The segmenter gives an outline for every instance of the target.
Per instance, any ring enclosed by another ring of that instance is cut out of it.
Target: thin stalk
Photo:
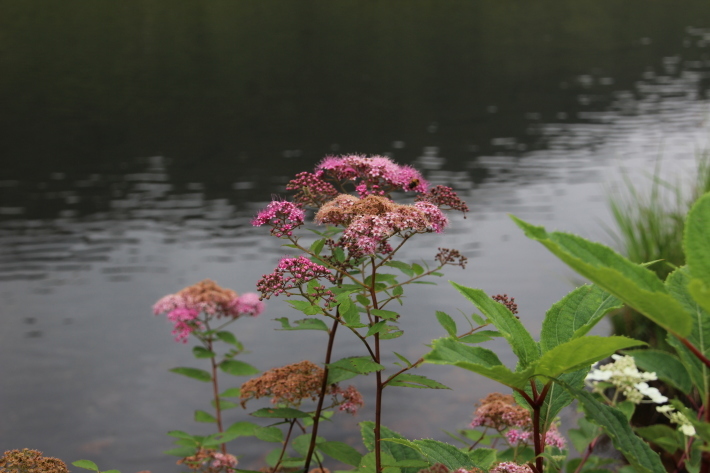
[[[314,420],[309,448],[306,456],[304,472],[305,473],[309,471],[310,465],[315,448],[321,413],[328,386],[328,365],[331,361],[331,359],[336,331],[339,324],[338,318],[336,318],[330,331],[324,365],[324,372],[316,410],[314,416]]]
[[[602,436],[596,436],[590,443],[587,448],[585,452],[585,454],[581,461],[575,470],[574,473],[580,473],[582,469],[582,468],[589,458],[597,442],[600,438]]]
[[[295,418],[290,420],[289,425],[289,429],[288,429],[280,455],[272,471],[278,471],[280,465],[288,445],[289,440],[292,433],[292,431],[297,419]]]
[[[221,415],[221,407],[218,384],[217,377],[218,374],[217,369],[218,364],[216,362],[214,354],[210,359],[211,363],[211,374],[213,390],[213,394],[215,403],[215,416],[219,434],[223,432],[223,429]],[[207,348],[211,353],[212,349],[212,338],[206,340]],[[222,442],[221,447],[222,454],[226,454],[226,444]]]

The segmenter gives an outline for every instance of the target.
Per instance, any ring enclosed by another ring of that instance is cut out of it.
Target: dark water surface
[[[525,325],[536,335],[546,308],[571,289],[571,273],[537,245],[523,238],[505,214],[608,241],[606,195],[625,168],[636,180],[662,155],[665,178],[686,175],[707,143],[710,75],[710,4],[704,1],[602,1],[552,0],[536,2],[391,1],[205,2],[155,0],[138,2],[0,2],[0,303],[3,329],[0,333],[0,449],[31,447],[68,461],[89,457],[105,469],[177,471],[171,458],[160,454],[172,445],[166,431],[209,432],[209,427],[192,422],[193,409],[207,409],[209,386],[167,372],[170,367],[195,364],[187,347],[173,342],[168,323],[149,314],[157,298],[208,277],[239,292],[253,291],[256,280],[289,251],[248,222],[296,172],[310,169],[327,153],[379,153],[419,167],[433,184],[453,185],[473,208],[467,220],[455,217],[447,234],[421,236],[405,249],[403,259],[432,261],[438,246],[458,248],[471,259],[467,270],[448,269],[445,279],[516,297]],[[411,438],[436,437],[467,424],[474,402],[497,387],[461,370],[427,366],[421,371],[454,388],[445,392],[393,388],[385,394],[385,424]],[[233,329],[252,352],[243,358],[263,370],[307,358],[320,362],[325,350],[323,333],[274,331],[277,317],[296,316],[277,298],[259,319],[240,320]],[[424,343],[443,334],[434,317],[435,310],[469,309],[443,279],[440,285],[410,288],[402,314],[405,335],[384,347],[415,359],[426,351]],[[359,444],[356,421],[372,419],[372,401],[358,417],[327,427],[326,436]],[[257,467],[267,449],[261,444],[234,442],[244,468]],[[337,356],[362,354],[359,344],[340,333]],[[229,412],[227,422],[248,419],[242,410]],[[373,379],[362,378],[358,384],[366,394]]]

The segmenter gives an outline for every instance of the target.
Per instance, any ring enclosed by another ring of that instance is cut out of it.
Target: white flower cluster
[[[652,372],[640,372],[636,366],[633,357],[629,356],[622,356],[614,354],[612,357],[615,361],[597,368],[593,368],[587,376],[586,381],[590,382],[595,392],[603,393],[608,386],[607,382],[617,388],[625,397],[629,401],[635,404],[641,403],[645,397],[649,398],[652,403],[662,404],[668,401],[668,398],[664,396],[655,388],[648,386],[647,381],[657,380],[656,374]]]
[[[664,414],[665,416],[669,418],[671,422],[679,425],[679,429],[684,435],[689,436],[693,436],[696,434],[696,430],[685,415],[680,412],[676,411],[674,407],[670,405],[665,405],[656,407],[657,412]]]

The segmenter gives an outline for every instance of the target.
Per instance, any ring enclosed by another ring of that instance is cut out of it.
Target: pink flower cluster
[[[285,292],[290,289],[296,288],[312,280],[324,278],[334,284],[335,278],[331,272],[324,266],[314,263],[304,256],[300,256],[296,258],[283,258],[273,273],[263,276],[257,283],[257,289],[260,291],[262,299],[269,299],[272,295],[277,296]]]
[[[259,212],[257,216],[252,222],[252,226],[261,226],[267,224],[272,225],[271,234],[277,237],[287,236],[291,236],[294,229],[304,224],[305,212],[298,204],[286,201],[272,201],[265,209]]]
[[[328,183],[315,174],[307,172],[301,172],[292,180],[287,184],[286,189],[297,191],[294,197],[294,201],[302,205],[319,207],[328,201],[336,197],[339,193],[332,184]]]
[[[527,465],[522,465],[512,462],[501,462],[494,467],[489,470],[489,473],[533,473],[531,468]]]
[[[533,439],[533,433],[531,430],[513,429],[509,429],[505,434],[508,443],[514,446],[520,444],[529,444]],[[566,442],[559,432],[556,426],[552,425],[545,435],[545,445],[550,445],[562,449],[566,447]]]
[[[215,452],[211,454],[213,459],[211,465],[212,469],[223,469],[226,471],[232,471],[237,468],[238,460],[234,455],[221,453],[219,452]]]
[[[434,187],[427,192],[416,197],[416,201],[427,201],[441,208],[456,210],[463,212],[465,218],[465,213],[469,211],[467,204],[463,201],[451,187],[440,185]]]
[[[173,334],[176,340],[185,343],[190,334],[197,330],[203,330],[205,322],[213,318],[229,317],[234,319],[243,315],[257,316],[264,311],[264,303],[260,301],[258,295],[253,293],[247,293],[239,296],[233,291],[222,288],[213,281],[205,280],[194,285],[187,287],[175,294],[169,294],[160,299],[153,307],[153,313],[157,315],[165,313],[169,321],[174,324]],[[201,313],[205,318],[200,318]]]
[[[359,409],[364,405],[364,402],[361,394],[354,386],[350,385],[347,389],[343,390],[338,389],[333,393],[341,395],[344,401],[339,407],[339,410],[346,412],[350,414],[355,415]]]
[[[448,224],[448,220],[439,208],[428,202],[417,202],[412,205],[400,205],[385,197],[371,195],[362,199],[346,194],[342,194],[323,206],[316,215],[316,222],[323,224],[341,225],[346,227],[341,239],[350,249],[367,254],[374,254],[389,237],[395,234],[426,232],[435,232],[440,233]]]
[[[328,155],[316,168],[316,176],[323,178],[329,178],[339,181],[353,181],[361,198],[370,195],[384,195],[397,190],[420,192],[427,192],[428,185],[419,172],[411,166],[403,166],[395,164],[390,158],[382,156],[347,155],[338,157]]]

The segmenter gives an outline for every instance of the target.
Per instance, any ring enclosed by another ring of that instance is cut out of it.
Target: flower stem
[[[215,359],[215,354],[210,358],[211,364],[213,393],[215,405],[215,416],[219,434],[223,432],[223,429],[221,415],[221,407],[218,384],[217,375],[218,375],[217,368],[218,365]],[[207,345],[207,349],[211,352],[213,347],[212,344],[213,341],[211,337],[205,341]],[[222,442],[221,447],[222,454],[226,454],[226,444]]]

